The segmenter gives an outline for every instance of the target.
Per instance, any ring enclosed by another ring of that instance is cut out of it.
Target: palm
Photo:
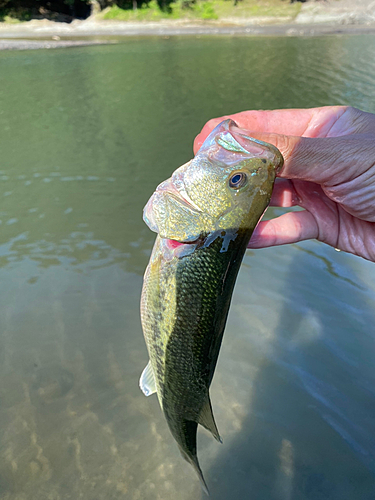
[[[369,225],[375,225],[373,223],[362,220],[352,215],[345,210],[341,204],[336,202],[331,199],[324,193],[324,189],[317,184],[308,181],[292,180],[290,185],[298,198],[298,205],[304,208],[311,217],[315,224],[315,233],[313,237],[336,248],[368,258],[363,243],[361,239],[355,238],[358,232],[364,233],[367,229]],[[292,227],[296,221],[292,219],[289,221],[285,219],[281,221],[284,225],[283,233],[286,230],[293,234],[301,228]]]

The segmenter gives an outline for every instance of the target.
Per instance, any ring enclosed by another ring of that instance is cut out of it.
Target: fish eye
[[[241,172],[235,172],[229,180],[229,185],[231,188],[238,189],[245,185],[247,181],[247,177],[245,173]]]

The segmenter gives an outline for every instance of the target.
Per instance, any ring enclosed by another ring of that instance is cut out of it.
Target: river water
[[[191,157],[194,137],[208,118],[247,109],[275,108],[349,104],[375,113],[375,37],[364,35],[307,38],[179,37],[126,39],[119,45],[0,53],[0,498],[5,500],[126,499],[195,500],[204,497],[194,472],[180,456],[154,396],[146,399],[138,388],[139,375],[148,361],[138,313],[142,278],[155,237],[142,222],[142,208],[158,183]],[[311,241],[295,245],[247,252],[239,276],[211,394],[215,417],[224,442],[221,446],[203,430],[199,430],[198,454],[213,500],[241,499],[264,500],[374,500],[375,494],[375,264]],[[275,208],[268,215],[281,214]]]

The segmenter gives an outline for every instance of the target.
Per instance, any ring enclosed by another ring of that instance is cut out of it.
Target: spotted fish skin
[[[145,273],[141,304],[142,326],[150,358],[149,370],[155,385],[148,393],[156,391],[167,422],[184,458],[192,465],[198,474],[204,491],[208,492],[198,461],[196,438],[198,423],[209,430],[217,440],[221,441],[213,416],[209,394],[209,389],[214,373],[222,340],[236,278],[249,240],[256,225],[270,201],[276,170],[282,163],[282,156],[273,146],[261,144],[261,157],[241,149],[241,143],[233,142],[228,135],[233,122],[225,121],[211,134],[206,154],[204,143],[202,157],[197,156],[193,174],[189,163],[176,178],[161,184],[145,209],[145,219],[151,228],[159,232]],[[194,182],[186,178],[200,175],[198,189],[207,175],[207,182],[212,182],[210,175],[219,164],[218,184],[221,180],[225,185],[221,195],[223,199],[220,217],[213,216],[200,200],[194,189]],[[179,202],[181,195],[181,207],[170,218],[176,217],[176,224],[164,223],[164,215]],[[246,176],[246,184],[233,192],[230,182],[237,180],[236,173]],[[190,208],[193,213],[191,231],[186,213]],[[230,159],[228,167],[223,160],[227,151]],[[268,153],[267,160],[263,159],[265,148]],[[180,216],[182,220],[181,226],[176,228]],[[181,179],[186,181],[181,188]],[[189,191],[185,186],[193,186]],[[168,205],[172,197],[174,203]],[[203,174],[198,168],[202,165]]]

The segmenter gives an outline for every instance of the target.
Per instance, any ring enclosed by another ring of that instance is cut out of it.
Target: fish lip
[[[154,193],[148,201],[143,210],[143,219],[144,221],[151,231],[158,233],[158,226],[154,216],[154,214],[152,210],[152,201],[154,197],[155,193]]]
[[[164,192],[165,194],[170,196],[180,203],[188,208],[195,213],[202,213],[202,210],[193,202],[184,189],[184,191],[178,189],[173,182],[172,177],[162,183],[156,190],[156,192]]]
[[[229,119],[224,120],[215,127],[208,136],[197,154],[202,153],[210,147],[215,142],[225,149],[228,149],[219,141],[225,134],[229,133],[239,148],[238,152],[242,151],[243,154],[251,156],[255,158],[267,158],[273,165],[275,173],[279,173],[284,163],[284,159],[278,148],[272,144],[255,138],[248,135],[248,131],[239,127],[235,121],[229,118]]]
[[[250,142],[250,146],[255,145],[261,146],[268,153],[270,152],[273,156],[272,162],[275,168],[275,172],[278,173],[281,169],[284,163],[284,159],[281,153],[277,147],[270,143],[252,137],[248,135],[246,130],[242,129],[237,125],[235,121],[228,119],[228,129],[232,136],[237,140],[236,136],[239,136],[243,141],[243,138],[246,142]],[[242,146],[241,142],[239,141],[241,145]],[[247,150],[246,145],[245,148]],[[248,152],[251,153],[251,151]]]
[[[176,193],[173,191],[166,191],[166,195],[167,194],[173,198],[181,204],[187,207],[193,212],[197,213],[201,213],[203,212],[195,207],[197,206],[193,206],[184,196],[182,196],[180,192]]]
[[[159,233],[158,224],[152,207],[155,195],[162,195],[171,197],[180,204],[189,209],[190,212],[197,214],[201,214],[202,210],[192,201],[186,192],[184,193],[177,189],[171,178],[165,181],[158,186],[144,208],[143,213],[143,220],[152,231]],[[185,244],[196,243],[196,240],[192,241],[187,241],[179,242]]]
[[[183,245],[196,245],[199,241],[199,239],[192,241],[181,241],[168,238],[166,238],[166,243],[169,249],[173,250]]]

